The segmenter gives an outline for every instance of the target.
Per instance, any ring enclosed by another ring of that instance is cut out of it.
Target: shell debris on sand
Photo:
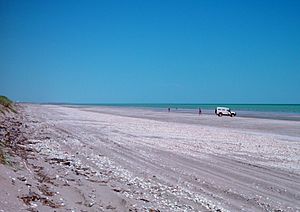
[[[29,146],[39,160],[29,159],[28,167],[37,175],[36,180],[40,183],[39,187],[24,174],[23,175],[39,195],[48,195],[61,203],[63,209],[78,210],[154,211],[251,211],[272,210],[297,211],[299,207],[300,170],[298,153],[300,152],[299,137],[295,132],[281,130],[279,134],[269,131],[276,125],[298,129],[294,122],[240,118],[229,119],[203,115],[200,120],[198,116],[196,122],[193,116],[186,114],[169,114],[167,118],[163,113],[147,110],[147,116],[135,110],[119,109],[117,114],[112,108],[76,108],[53,105],[24,105],[24,113],[28,115],[28,130],[33,130],[28,136]],[[216,122],[231,122],[234,128]],[[36,208],[42,207],[39,200],[35,199]],[[23,180],[9,180],[15,184],[22,183]]]

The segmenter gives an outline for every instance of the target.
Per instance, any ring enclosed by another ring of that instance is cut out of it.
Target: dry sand
[[[99,107],[80,108],[50,105],[24,105],[17,119],[23,124],[8,125],[12,120],[2,118],[3,129],[11,131],[13,128],[19,130],[20,142],[15,145],[19,148],[23,146],[24,152],[18,152],[12,159],[14,165],[0,165],[0,211],[21,211],[27,209],[35,211],[184,211],[300,211],[300,122],[267,119],[219,117],[210,115],[204,115],[177,113],[139,109]]]

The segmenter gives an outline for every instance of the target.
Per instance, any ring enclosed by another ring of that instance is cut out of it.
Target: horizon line
[[[156,105],[200,105],[212,105],[221,104],[240,105],[300,105],[300,103],[227,103],[202,103],[179,103],[161,102],[163,103],[157,102],[153,103],[147,102],[148,103],[134,102],[129,102],[121,103],[123,102],[113,103],[109,102],[95,103],[87,102],[83,103],[69,102],[43,102],[25,101],[15,101],[16,103],[39,104],[66,104],[89,105],[151,105],[149,104]]]

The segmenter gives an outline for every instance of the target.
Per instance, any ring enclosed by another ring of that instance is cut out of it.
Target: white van
[[[236,116],[236,112],[232,111],[228,108],[224,107],[217,107],[215,110],[215,114],[221,117],[221,116],[225,115],[226,116],[232,116],[230,117]]]

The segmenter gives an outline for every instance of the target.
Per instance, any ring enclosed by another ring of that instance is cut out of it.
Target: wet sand
[[[78,108],[52,105],[23,105],[23,120],[28,126],[23,132],[28,141],[26,145],[33,149],[32,157],[25,160],[24,165],[16,172],[0,164],[0,183],[7,186],[1,194],[1,210],[12,211],[18,207],[53,211],[54,206],[57,211],[75,210],[98,211],[239,211],[300,211],[300,122],[294,121],[236,117],[222,117],[184,113],[179,113],[142,109],[99,107],[82,107]],[[19,196],[20,201],[12,204],[13,196]],[[46,196],[50,202],[45,201]],[[4,197],[6,204],[2,203]]]

